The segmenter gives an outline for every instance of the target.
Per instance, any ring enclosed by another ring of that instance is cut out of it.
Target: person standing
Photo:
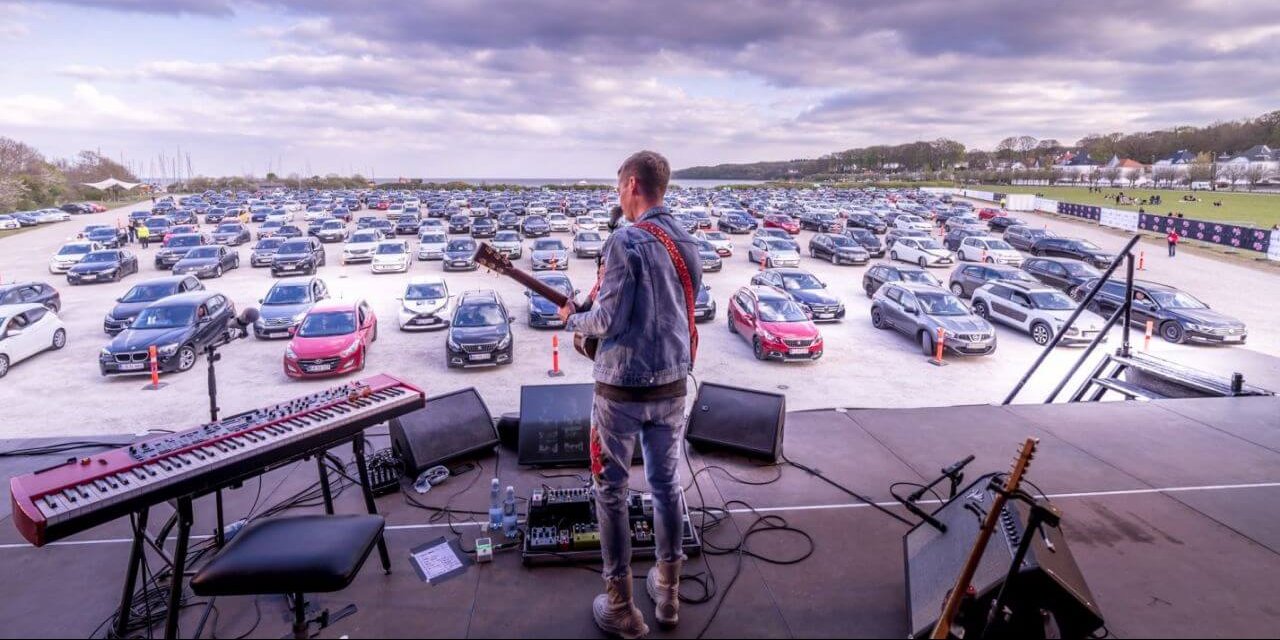
[[[139,223],[137,230],[137,237],[142,249],[145,250],[149,248],[150,232],[149,228],[145,224]]]
[[[599,521],[605,592],[592,601],[592,618],[603,631],[626,638],[646,636],[649,630],[632,597],[631,538],[627,503],[630,466],[637,438],[643,451],[646,477],[653,495],[657,564],[647,573],[646,589],[655,606],[655,619],[667,627],[678,623],[680,573],[685,557],[682,550],[682,496],[679,467],[688,377],[697,353],[697,332],[693,322],[694,293],[702,287],[698,244],[662,205],[670,175],[669,161],[654,151],[640,151],[626,159],[616,174],[622,214],[630,224],[615,230],[606,242],[597,295],[590,310],[578,314],[572,300],[558,311],[568,330],[600,340],[593,371],[595,383],[590,444],[591,466]]]
[[[1181,239],[1176,228],[1171,227],[1167,236],[1168,252],[1169,257],[1175,257],[1177,245]]]
[[[139,221],[135,220],[131,220],[128,225],[128,243],[132,245],[137,241],[137,229]]]

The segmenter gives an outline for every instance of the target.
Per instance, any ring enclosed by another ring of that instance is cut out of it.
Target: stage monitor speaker
[[[785,395],[704,382],[700,386],[689,419],[686,431],[686,440],[702,449],[720,448],[733,451],[747,456],[776,462],[781,454],[785,419]]]
[[[428,398],[423,408],[389,420],[393,450],[402,462],[406,477],[413,478],[428,468],[493,447],[499,441],[488,409],[475,388],[467,388],[447,394]]]
[[[1006,597],[1013,616],[996,637],[1046,638],[1044,611],[1051,614],[1060,638],[1086,638],[1103,626],[1104,622],[1098,606],[1087,586],[1060,528],[1041,524],[1041,534],[1035,533],[1013,590]],[[986,475],[967,487],[932,515],[947,527],[945,534],[926,523],[915,526],[904,537],[908,613],[910,637],[928,637],[940,614],[945,598],[954,585],[977,537],[984,514],[996,496],[989,484],[993,475]],[[982,624],[1007,575],[1026,523],[1028,506],[1019,501],[1009,501],[971,582],[977,596],[972,610],[981,618],[964,625],[969,632],[971,624]]]
[[[520,465],[541,466],[569,466],[588,467],[590,462],[589,443],[594,390],[594,383],[529,385],[522,386],[519,418],[518,461]],[[643,455],[638,440],[633,455],[633,464],[643,462]]]

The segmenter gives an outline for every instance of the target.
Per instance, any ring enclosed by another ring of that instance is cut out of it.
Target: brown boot
[[[625,577],[605,580],[606,592],[595,597],[592,608],[594,621],[600,629],[607,633],[626,639],[641,638],[648,634],[649,630],[639,609],[634,605],[632,597],[632,576],[629,569]]]
[[[655,606],[655,616],[659,624],[668,627],[678,625],[679,604],[679,582],[683,562],[678,560],[670,563],[660,561],[647,573],[646,584],[647,592]]]

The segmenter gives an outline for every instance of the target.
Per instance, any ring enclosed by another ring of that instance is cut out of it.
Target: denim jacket
[[[632,225],[617,230],[610,236],[603,250],[604,273],[596,300],[590,310],[570,316],[567,329],[601,339],[594,364],[594,379],[605,384],[627,387],[651,387],[683,380],[691,369],[690,344],[687,305],[681,280],[664,245],[648,232]],[[684,230],[665,207],[656,207],[644,212],[639,221],[650,221],[663,229],[677,244],[689,270],[695,295],[701,287],[701,264],[697,240]]]

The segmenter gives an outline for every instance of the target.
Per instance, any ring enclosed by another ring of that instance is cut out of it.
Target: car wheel
[[[1050,342],[1054,335],[1049,326],[1044,323],[1037,322],[1032,325],[1030,333],[1033,340],[1036,344],[1042,346],[1046,345]]]
[[[221,278],[223,274],[223,270],[220,264],[219,266],[217,266],[214,273],[214,277],[219,278]]]
[[[896,261],[899,259],[895,249],[889,253],[892,260]]]
[[[51,347],[56,350],[61,349],[66,345],[66,330],[61,328],[56,330],[52,338]]]
[[[367,355],[367,349],[363,347],[360,351],[358,371],[364,371],[366,365]]]
[[[876,290],[874,286],[869,282],[864,284],[864,291],[866,295],[869,299],[873,297]]]
[[[917,263],[921,268],[927,268],[927,263],[926,259],[922,256],[918,258]]]
[[[882,312],[879,307],[873,307],[871,310],[871,320],[874,328],[882,330],[886,328],[883,318]]]
[[[1040,257],[1044,255],[1044,252],[1041,250],[1037,250],[1033,249],[1031,252],[1033,256]]]
[[[759,338],[755,337],[753,340],[753,353],[757,360],[765,360],[767,357],[764,351],[763,346]]]
[[[9,369],[10,363],[8,356],[0,354],[0,378],[3,378],[7,373]]]
[[[58,305],[53,302],[46,302],[43,306],[50,311],[56,314],[60,311],[59,305]]]
[[[994,264],[994,259],[990,257],[988,257],[985,262],[989,264]]]
[[[984,319],[988,319],[989,314],[989,310],[986,303],[980,300],[973,303],[972,308],[974,314]]]
[[[732,314],[726,314],[728,330],[730,334],[737,334],[736,328],[734,324]]]
[[[959,297],[964,297],[964,288],[960,283],[956,282],[951,284],[950,289],[955,296]]]
[[[1161,335],[1166,341],[1177,344],[1185,343],[1185,331],[1181,325],[1175,321],[1167,321],[1161,328]]]
[[[930,357],[935,355],[934,341],[930,331],[920,331],[920,344],[923,355]]]
[[[197,355],[194,347],[188,345],[181,347],[178,353],[178,371],[183,372],[190,370],[196,364]]]

